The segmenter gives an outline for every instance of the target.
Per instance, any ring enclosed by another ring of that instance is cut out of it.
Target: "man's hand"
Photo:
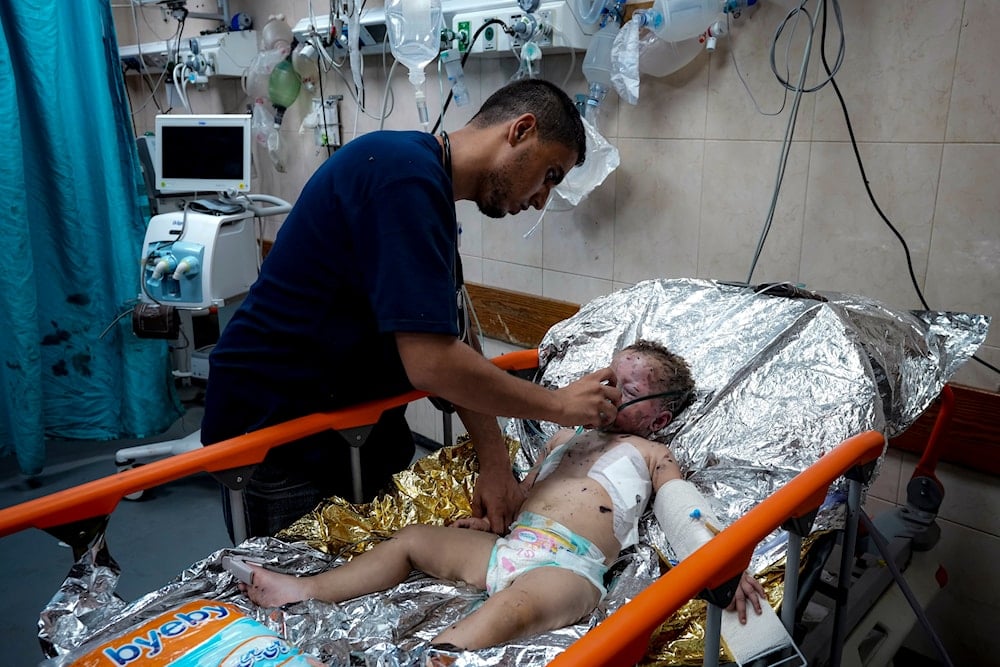
[[[562,400],[565,415],[559,422],[564,426],[576,426],[581,425],[588,429],[610,425],[616,420],[617,408],[621,401],[621,391],[616,386],[616,378],[610,368],[605,368],[589,374],[562,388],[555,390]]]
[[[765,591],[759,582],[747,572],[744,572],[739,585],[737,589],[733,600],[727,608],[728,611],[736,611],[741,624],[745,624],[747,619],[747,600],[749,600],[758,616],[762,611],[760,599],[766,597]]]
[[[490,523],[487,518],[477,517],[464,517],[447,524],[451,527],[463,528],[485,532],[492,532]]]
[[[524,500],[524,494],[508,465],[506,470],[495,469],[493,470],[481,469],[475,487],[472,502],[472,513],[474,517],[483,517],[489,522],[490,530],[498,534],[503,534],[511,524]]]

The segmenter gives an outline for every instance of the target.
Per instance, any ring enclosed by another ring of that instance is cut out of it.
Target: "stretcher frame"
[[[705,665],[718,664],[720,605],[716,596],[746,570],[757,545],[780,526],[789,530],[784,599],[795,599],[801,541],[833,482],[845,475],[849,481],[848,508],[842,559],[852,558],[858,530],[862,490],[886,444],[883,433],[867,431],[848,438],[669,571],[562,652],[549,664],[555,667],[626,667],[642,662],[653,632],[669,617],[695,596],[710,600],[706,636]],[[31,527],[42,529],[68,542],[78,559],[90,540],[95,523],[102,527],[122,498],[197,473],[212,473],[232,490],[242,489],[252,470],[271,448],[330,429],[342,433],[352,446],[352,470],[356,481],[360,476],[360,448],[383,411],[429,396],[416,390],[391,398],[373,401],[332,412],[316,413],[124,471],[7,508],[0,509],[0,538]],[[934,445],[951,416],[954,396],[947,384],[942,392],[942,406],[918,470],[940,484],[932,472],[938,458]],[[523,350],[497,356],[491,360],[500,369],[514,373],[538,369],[537,350]],[[831,644],[831,665],[838,665],[847,629],[838,619]],[[782,621],[791,633],[794,605],[783,605]],[[843,611],[838,600],[837,618]],[[850,571],[844,562],[840,571]]]

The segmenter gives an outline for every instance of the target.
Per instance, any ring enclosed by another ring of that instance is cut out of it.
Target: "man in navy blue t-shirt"
[[[280,230],[256,282],[212,351],[201,441],[210,444],[300,416],[420,389],[452,402],[474,442],[480,466],[472,510],[502,530],[522,500],[495,416],[543,419],[566,425],[600,426],[614,421],[620,397],[610,370],[598,371],[562,389],[550,390],[504,373],[460,339],[460,268],[455,200],[475,200],[483,213],[494,218],[544,206],[552,187],[585,158],[585,133],[573,102],[555,85],[538,79],[514,82],[493,94],[466,126],[449,134],[387,131],[370,133],[345,144],[312,175]],[[330,431],[273,449],[255,470],[243,495],[249,535],[272,535],[331,495],[351,496],[350,447]],[[415,450],[401,408],[385,413],[361,449],[364,489],[371,495],[409,462]]]

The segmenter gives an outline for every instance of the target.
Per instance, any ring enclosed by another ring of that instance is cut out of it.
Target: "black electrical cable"
[[[688,390],[674,390],[672,391],[661,392],[643,396],[624,402],[617,407],[617,411],[619,412],[637,403],[655,399],[672,397],[676,396],[681,398],[676,404],[682,407],[686,402],[691,392]],[[674,405],[673,400],[669,405]]]
[[[825,46],[827,27],[827,18],[826,5],[829,0],[823,0],[824,6],[820,51],[822,63],[840,103],[856,160],[863,183],[872,205],[885,224],[899,241],[903,248],[912,285],[922,305],[925,310],[932,310],[926,301],[917,281],[909,248],[904,238],[880,208],[870,186],[869,182],[858,147],[856,138],[845,101],[837,84],[827,61]],[[1000,375],[1000,369],[973,354],[972,359]]]
[[[179,64],[181,47],[180,44],[183,33],[183,30],[185,26],[187,14],[186,8],[184,11],[184,17],[178,20],[178,28],[175,40],[175,48],[174,65]]]
[[[461,61],[461,66],[464,67],[472,51],[474,45],[483,31],[489,26],[496,24],[502,26],[506,32],[507,26],[502,20],[494,18],[483,23],[475,32]],[[450,105],[452,96],[449,93],[436,122],[431,132],[433,134],[437,132],[443,121],[443,117]]]

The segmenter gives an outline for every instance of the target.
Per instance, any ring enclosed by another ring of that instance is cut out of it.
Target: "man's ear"
[[[513,120],[508,129],[508,134],[507,138],[508,142],[512,147],[529,136],[532,131],[536,128],[537,121],[534,115],[530,113],[526,113]]]
[[[655,418],[651,424],[651,428],[652,432],[656,432],[664,428],[672,421],[673,417],[672,411],[665,410]]]

